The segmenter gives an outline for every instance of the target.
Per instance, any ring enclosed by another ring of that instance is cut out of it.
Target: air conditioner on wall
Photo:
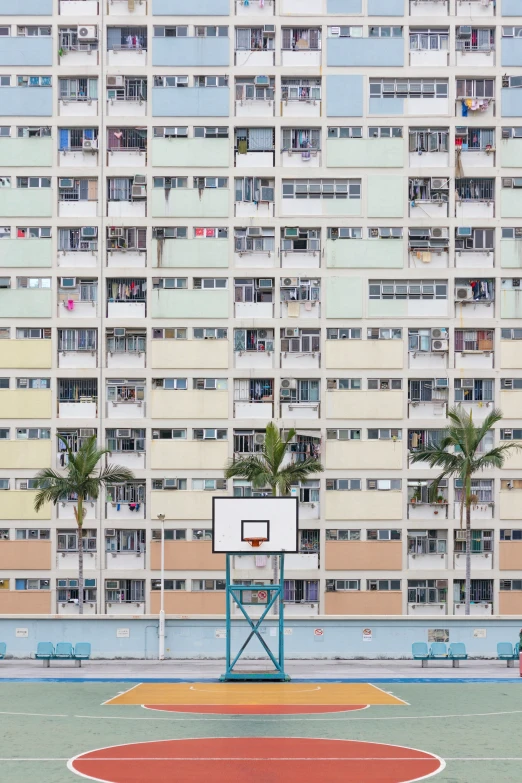
[[[289,329],[288,327],[284,329],[284,333],[286,338],[290,338],[299,337],[299,328],[294,328],[290,327]]]
[[[124,229],[122,228],[114,227],[110,227],[108,230],[108,238],[111,239],[120,238],[124,236]]]
[[[98,230],[97,227],[89,226],[85,227],[81,227],[81,237],[84,238],[93,238],[97,237]]]
[[[287,389],[285,390],[297,389],[297,380],[295,379],[294,379],[285,378],[281,379],[281,389],[283,390]]]
[[[105,535],[108,537],[114,537],[116,534],[116,529],[105,529]]]
[[[98,144],[97,140],[93,139],[84,139],[82,145],[82,150],[85,151],[96,152],[98,149]]]
[[[449,349],[449,340],[431,340],[431,352],[447,352]]]
[[[262,445],[265,443],[265,439],[266,437],[265,433],[255,433],[254,436],[254,443],[257,445]]]
[[[246,230],[246,236],[250,237],[254,237],[261,236],[262,234],[262,228],[260,227],[248,227]]]
[[[120,75],[111,75],[107,77],[107,86],[114,87],[124,87],[124,77]]]
[[[463,237],[472,237],[473,233],[473,229],[470,227],[458,227],[456,231],[456,236],[460,238]]]
[[[126,333],[126,328],[124,327],[115,327],[114,330],[114,336],[117,337],[124,337]]]
[[[131,437],[131,429],[117,429],[116,432],[116,436],[119,437],[123,438],[127,438]]]
[[[88,41],[94,41],[98,39],[97,26],[79,26],[77,29],[77,36],[79,42]]]
[[[283,278],[282,281],[282,285],[285,287],[293,286],[297,286],[298,284],[298,278]]]

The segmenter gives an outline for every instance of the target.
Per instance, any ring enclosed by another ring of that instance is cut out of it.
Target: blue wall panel
[[[50,37],[2,37],[0,40],[0,65],[5,66],[29,66],[52,65],[53,59],[53,39]]]
[[[522,16],[522,4],[520,0],[502,0],[501,4],[502,16]]]
[[[0,15],[15,16],[21,15],[28,16],[45,16],[52,15],[53,11],[53,0],[0,0]]]
[[[368,16],[404,16],[404,0],[368,0]]]
[[[152,41],[152,65],[157,66],[229,66],[229,38],[171,38],[155,37]]]
[[[369,115],[377,115],[392,116],[404,114],[404,98],[375,98],[371,97],[369,100]]]
[[[404,39],[376,38],[328,38],[327,43],[327,66],[363,66],[367,67],[376,66],[395,66],[402,67],[404,63]]]
[[[52,116],[53,112],[53,96],[51,87],[0,87],[0,111],[2,115],[9,116]]]
[[[213,116],[222,117],[229,117],[229,87],[211,88],[152,88],[152,115],[156,117],[192,116],[197,117]]]
[[[220,16],[227,16],[230,11],[230,4],[229,0],[190,0],[190,3],[185,0],[152,0],[152,16],[171,15],[176,15],[181,16],[185,15]]]
[[[501,66],[513,66],[518,67],[522,66],[522,38],[502,38],[501,45]],[[521,4],[522,6],[522,0],[520,0]]]
[[[330,117],[363,117],[363,75],[332,75],[326,76],[326,115]]]
[[[362,14],[362,0],[327,0],[327,13],[334,15],[345,15]]]
[[[522,89],[516,88],[503,88],[501,91],[501,117],[522,117]]]

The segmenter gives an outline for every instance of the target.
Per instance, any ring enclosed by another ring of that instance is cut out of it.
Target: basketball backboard
[[[294,553],[298,551],[298,497],[272,497],[250,498],[214,496],[213,500],[212,545],[214,553],[226,553]],[[257,539],[261,546],[253,549],[252,544],[246,539]]]

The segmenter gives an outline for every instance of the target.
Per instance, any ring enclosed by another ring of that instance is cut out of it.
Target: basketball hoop
[[[259,537],[249,537],[244,539],[244,541],[248,543],[252,548],[259,548],[261,544],[267,541],[268,540],[267,538]]]

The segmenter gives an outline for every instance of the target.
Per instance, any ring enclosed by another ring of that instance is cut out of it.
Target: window
[[[198,390],[228,390],[228,378],[193,378],[193,389]]]
[[[105,545],[106,551],[111,552],[130,553],[134,554],[144,552],[146,544],[146,530],[122,529],[114,530],[115,535],[108,535],[106,529]]]
[[[282,180],[282,197],[288,199],[361,199],[361,180],[337,179],[298,179],[294,180]]]
[[[106,429],[106,446],[111,453],[126,453],[145,452],[145,439],[146,433],[145,429],[129,429],[125,430],[117,429]]]
[[[226,479],[192,479],[191,487],[193,491],[203,491],[226,490]]]
[[[304,79],[294,78],[289,78],[281,77],[281,97],[283,101],[304,101],[308,102],[312,101],[321,100],[321,78]]]
[[[154,37],[188,37],[188,28],[187,24],[182,26],[170,26],[166,27],[162,26],[154,26],[153,31]]]
[[[476,498],[476,502],[474,505],[482,503],[491,503],[493,500],[493,480],[477,479],[471,479],[471,492]],[[463,489],[462,479],[454,479],[455,493],[455,502],[460,503],[462,499]]]
[[[219,429],[212,428],[208,429],[193,429],[193,440],[227,440],[228,436],[228,432],[227,429]]]
[[[156,75],[152,78],[154,79],[153,86],[156,87],[167,87],[184,88],[188,87],[188,76],[158,76]]]
[[[318,128],[283,128],[281,134],[282,150],[287,151],[306,152],[312,150],[321,150],[321,130]]]
[[[165,127],[161,126],[162,127],[153,127],[153,134],[154,138],[188,138],[188,126]]]
[[[141,404],[145,398],[145,384],[144,380],[116,380],[108,379],[106,387],[106,397],[107,401],[122,403],[136,403]]]
[[[17,288],[22,289],[22,288],[37,289],[51,289],[51,278],[18,277],[16,280],[17,284]]]
[[[402,479],[367,479],[366,483],[366,487],[367,491],[384,491],[401,490],[402,486]]]
[[[4,491],[10,489],[10,481],[11,480],[2,478],[1,480],[0,478],[0,490]]]
[[[372,378],[367,380],[368,389],[371,390],[389,391],[390,390],[402,390],[402,379],[376,379]]]
[[[45,37],[50,37],[52,28],[49,26],[20,26],[20,24],[17,28],[17,36],[22,37],[22,36]]]
[[[215,339],[224,340],[228,339],[228,330],[225,328],[207,328],[199,327],[193,329],[193,339]]]
[[[500,541],[507,541],[522,540],[522,529],[510,529],[512,530],[504,529],[500,529]]]
[[[346,126],[332,126],[327,128],[327,135],[328,139],[339,138],[362,138],[362,127]]]
[[[447,340],[448,336],[448,332],[446,328],[441,328],[431,329],[408,329],[408,350],[415,352],[431,352],[432,348],[432,338]]]
[[[273,379],[234,379],[234,400],[239,402],[264,402],[273,400]]]
[[[456,198],[461,201],[494,201],[495,189],[495,179],[469,178],[461,178],[455,180]]]
[[[326,479],[326,491],[360,491],[362,488],[362,483],[361,479]]]
[[[228,177],[206,177],[200,176],[193,178],[193,188],[200,190],[207,189],[224,189],[228,188]]]
[[[509,240],[518,239],[522,239],[522,227],[518,228],[502,228],[502,233],[501,238],[504,239],[511,239]]]
[[[187,531],[183,529],[165,529],[164,532],[164,537],[166,541],[171,540],[186,540],[187,536]],[[151,533],[152,541],[161,541],[162,535],[162,529],[152,529]]]
[[[23,75],[16,77],[16,83],[18,87],[52,87],[52,76],[27,76]]]
[[[8,428],[0,428],[0,440],[9,440],[10,438],[10,429]]]
[[[284,252],[313,252],[320,251],[320,229],[286,228],[281,228],[281,250]]]
[[[167,429],[152,430],[152,439],[173,439],[175,440],[186,439],[187,435],[187,429],[172,429]]]
[[[281,352],[286,353],[298,353],[302,354],[311,353],[319,353],[320,349],[320,329],[301,329],[297,337],[285,338],[286,330],[281,328]]]
[[[373,579],[371,580],[367,580],[367,591],[401,591],[401,580],[377,580]]]
[[[249,77],[235,77],[235,97],[236,101],[255,100],[270,101],[274,99],[274,85],[275,81],[273,76],[268,76],[256,77],[253,76]]]
[[[410,51],[433,51],[448,50],[449,46],[449,31],[446,29],[420,29],[410,28]]]
[[[59,552],[72,551],[78,551],[78,531],[73,529],[69,530],[57,530],[57,549]],[[82,537],[83,549],[87,551],[96,551],[97,547],[97,531],[94,529],[91,530],[82,528]]]
[[[39,480],[35,478],[36,479],[15,479],[15,490],[33,490],[39,488]]]
[[[16,235],[17,239],[28,239],[51,238],[51,227],[16,227]]]
[[[327,440],[361,440],[361,429],[327,429]]]
[[[152,490],[187,490],[187,479],[183,478],[166,478],[162,479],[152,479]]]
[[[97,345],[97,329],[58,329],[58,349],[60,352],[75,351],[84,351],[95,352]]]
[[[368,227],[368,239],[376,240],[377,239],[391,239],[402,238],[403,234],[403,228],[387,227]]]
[[[430,530],[422,531],[410,530],[408,533],[408,554],[420,555],[431,554],[445,554],[447,551],[447,531]]]
[[[436,79],[378,79],[370,78],[370,98],[448,98],[448,80]]]
[[[187,278],[152,278],[153,289],[187,289]]]
[[[415,152],[419,153],[424,152],[448,152],[449,148],[449,133],[448,129],[415,129],[411,128],[409,132],[409,150],[411,153]]]
[[[79,595],[79,587],[77,579],[57,579],[56,583],[57,587],[57,599],[59,602],[78,603]],[[83,598],[84,602],[96,602],[96,579],[85,578],[84,583]]]
[[[448,580],[420,579],[422,580],[408,580],[408,603],[413,604],[445,604],[447,601]]]
[[[402,328],[367,328],[367,340],[387,340],[402,339]]]
[[[501,390],[513,390],[522,389],[522,378],[501,378]]]
[[[349,530],[329,529],[325,530],[326,536],[326,541],[338,541],[355,540],[359,541],[361,538],[361,530]]]
[[[493,98],[495,81],[494,79],[456,79],[456,98]]]
[[[212,541],[212,529],[192,529],[192,540],[194,541],[207,540]]]
[[[97,179],[88,179],[84,178],[80,179],[58,178],[58,184],[59,190],[58,195],[59,201],[97,201],[98,197],[98,183]],[[114,180],[108,180],[108,188],[110,182],[117,182]],[[129,180],[116,180],[123,183]]]
[[[195,37],[228,37],[228,26],[195,26]]]
[[[284,50],[294,50],[298,51],[307,50],[317,50],[321,48],[321,28],[287,28],[283,27],[281,30],[281,48]]]
[[[495,28],[479,28],[473,27],[471,30],[471,36],[469,36],[469,27],[466,27],[466,31],[464,34],[464,28],[457,28],[456,45],[456,50],[464,52],[489,52],[494,48],[495,38]]]
[[[163,228],[153,227],[153,237],[160,240],[164,240],[173,238],[178,239],[186,239],[188,236],[188,227],[182,227],[178,226],[176,227],[165,227]]]
[[[327,390],[362,390],[362,379],[358,378],[341,378],[339,379],[327,379]]]
[[[494,330],[467,330],[455,329],[455,351],[478,351],[491,352],[493,348]]]
[[[97,78],[61,78],[58,80],[59,88],[59,99],[65,101],[89,101],[96,100],[98,96],[98,83]]]
[[[193,235],[195,239],[212,239],[216,238],[220,239],[224,239],[228,238],[228,228],[222,227],[193,227]]]
[[[397,38],[402,38],[403,33],[402,31],[402,27],[394,26],[370,26],[368,31],[369,37],[379,37],[388,38],[392,37]]]
[[[152,378],[152,389],[177,390],[187,390],[188,386],[187,382],[187,378]]]
[[[284,580],[284,593],[283,600],[287,603],[316,603],[319,599],[319,580],[300,580]]]
[[[500,429],[500,440],[522,440],[522,429],[518,428],[512,429]]]
[[[193,289],[226,289],[228,286],[228,282],[227,278],[193,278]]]
[[[16,529],[15,534],[15,540],[50,540],[50,529]]]
[[[455,249],[459,251],[485,251],[492,252],[494,249],[494,245],[495,229],[472,229],[472,233],[470,237],[460,238],[457,233],[455,241]]]
[[[332,26],[328,28],[328,37],[344,37],[363,38],[363,26]]]
[[[50,579],[36,579],[32,578],[26,579],[20,579],[16,578],[15,581],[15,590],[19,591],[28,590],[50,590]]]
[[[403,127],[380,127],[370,126],[368,129],[368,138],[402,138],[403,134]]]
[[[493,399],[493,385],[494,381],[490,379],[469,379],[455,378],[455,402],[469,401],[472,402],[491,402]]]
[[[368,440],[402,440],[402,430],[392,429],[368,429]]]
[[[266,31],[261,27],[256,28],[236,28],[235,32],[236,36],[235,49],[241,51],[266,51],[275,49],[275,26],[271,32]]]
[[[16,378],[16,389],[51,389],[51,378]]]
[[[352,580],[326,580],[326,592],[341,591],[359,591],[360,587],[361,579],[354,579]]]
[[[7,378],[0,378],[0,389],[9,389],[10,387],[10,378],[6,377]]]
[[[180,327],[178,328],[163,328],[165,329],[154,328],[152,331],[152,339],[187,339],[187,329],[184,327]]]
[[[235,202],[274,202],[274,187],[275,183],[273,179],[264,179],[256,177],[241,177],[235,179]]]
[[[480,554],[493,551],[493,530],[477,530],[471,529],[471,553]],[[454,532],[454,549],[455,553],[462,553],[467,551],[466,539],[461,536],[463,531],[459,530]]]
[[[106,601],[112,603],[143,603],[145,600],[145,580],[119,579],[121,580],[105,580],[105,593]]]
[[[228,76],[222,75],[224,76],[194,76],[194,87],[202,88],[213,87],[228,87]]]
[[[17,177],[17,187],[22,189],[51,188],[51,177]]]
[[[226,589],[226,584],[225,580],[215,579],[193,579],[191,587],[192,591],[220,591]]]
[[[45,440],[50,440],[50,428],[16,428],[16,439],[27,440],[36,440],[40,439]]]
[[[30,138],[51,137],[51,127],[39,127],[17,126],[17,138]],[[0,136],[2,135],[0,132]]]
[[[172,189],[175,188],[188,188],[188,177],[153,177],[153,187],[156,188]]]
[[[361,339],[362,331],[360,328],[327,328],[327,340],[332,340],[357,339]]]
[[[405,280],[396,281],[392,280],[375,281],[369,281],[369,299],[408,299],[414,300],[423,299],[447,299],[447,282],[438,280],[432,280],[428,281],[420,280],[411,281]]]
[[[169,579],[164,579],[164,591],[182,590],[186,590],[186,579],[179,580]],[[151,579],[151,588],[153,591],[157,590],[161,590],[161,579]],[[164,531],[167,532],[165,533],[174,531]]]
[[[4,87],[8,87],[11,86],[11,77],[7,75],[4,75],[0,76],[0,86]]]

